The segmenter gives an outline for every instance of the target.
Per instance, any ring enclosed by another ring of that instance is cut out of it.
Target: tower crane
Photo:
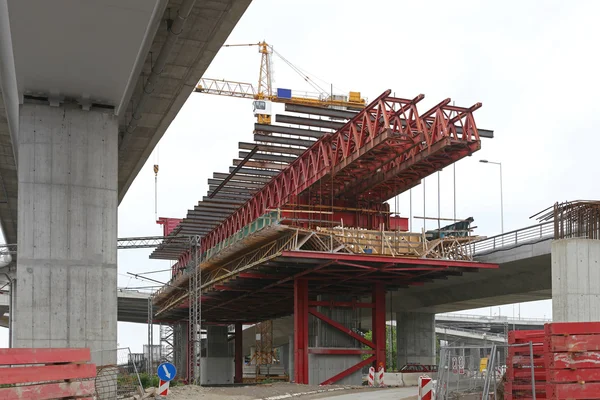
[[[250,83],[206,78],[202,78],[195,87],[195,92],[242,98],[254,99],[253,106],[259,124],[271,124],[271,102],[303,105],[327,108],[337,108],[359,110],[364,109],[366,102],[359,92],[349,92],[348,96],[328,94],[279,53],[275,51],[272,46],[263,41],[258,43],[242,44],[227,44],[222,47],[237,47],[258,46],[258,50],[261,56],[258,84],[256,88]],[[279,57],[312,86],[320,92],[314,96],[293,94],[291,89],[278,88],[274,91],[272,85],[272,64],[271,59],[273,52]]]

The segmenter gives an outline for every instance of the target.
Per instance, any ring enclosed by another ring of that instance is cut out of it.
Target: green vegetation
[[[396,331],[396,326],[386,326],[386,358],[388,361],[386,367],[386,371],[397,371],[399,367],[397,365],[397,354]],[[364,338],[372,342],[372,331],[370,330],[364,334]],[[366,354],[362,356],[363,360],[368,358],[372,355]],[[367,346],[364,346],[363,349],[371,349]],[[390,361],[390,350],[391,352],[391,364]],[[391,343],[390,340],[390,330],[391,332]]]

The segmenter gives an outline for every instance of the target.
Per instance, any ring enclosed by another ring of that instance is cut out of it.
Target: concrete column
[[[235,324],[235,355],[234,353],[235,361],[235,366],[234,383],[243,383],[243,367],[244,363],[243,344],[243,330],[242,323],[239,322]]]
[[[181,323],[174,325],[173,347],[174,349],[174,363],[177,369],[177,373],[179,377],[187,377],[188,359],[188,327],[187,323]]]
[[[89,347],[92,351],[92,361],[98,365],[115,363],[117,342],[117,215],[118,121],[111,111],[85,111],[74,105],[67,104],[59,107],[27,103],[21,106],[18,146],[18,237],[16,317],[14,340],[15,347]]]
[[[429,313],[421,313],[397,312],[397,367],[400,368],[405,365],[411,363],[416,363],[424,365],[431,365],[436,364],[436,346],[435,323],[435,314]]]
[[[575,239],[553,240],[551,250],[552,272],[552,292],[553,322],[587,322],[600,320],[600,240],[586,239]]]
[[[294,376],[295,378],[294,369],[294,335],[289,335],[289,354],[288,361],[289,359],[288,373],[290,380],[290,382],[294,382]]]
[[[218,384],[230,384],[234,383],[234,357],[230,354],[228,338],[228,330],[227,326],[217,326],[207,325],[206,352],[206,357],[203,357],[201,363],[201,384],[205,385]]]

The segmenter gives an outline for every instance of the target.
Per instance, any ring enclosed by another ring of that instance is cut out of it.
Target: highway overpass
[[[130,0],[68,1],[0,0],[0,172],[0,223],[6,243],[18,243],[18,267],[3,268],[16,276],[15,322],[11,336],[15,347],[43,347],[66,346],[89,347],[93,350],[115,348],[117,343],[117,244],[117,207],[140,170],[226,39],[252,0]],[[113,353],[96,353],[95,363],[113,363]]]

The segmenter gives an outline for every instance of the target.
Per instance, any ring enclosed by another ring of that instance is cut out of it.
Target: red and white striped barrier
[[[419,377],[418,390],[419,388],[418,396],[418,400],[433,400],[432,392],[433,388],[433,383],[432,378],[426,375],[424,375]]]
[[[384,378],[384,370],[383,366],[380,366],[378,373],[378,386],[381,387],[385,387]]]
[[[369,369],[368,380],[368,386],[373,387],[374,385],[375,373],[375,369],[374,367],[370,367]]]
[[[168,381],[159,380],[159,387],[157,393],[161,396],[166,396],[169,394],[169,390],[170,382]]]

